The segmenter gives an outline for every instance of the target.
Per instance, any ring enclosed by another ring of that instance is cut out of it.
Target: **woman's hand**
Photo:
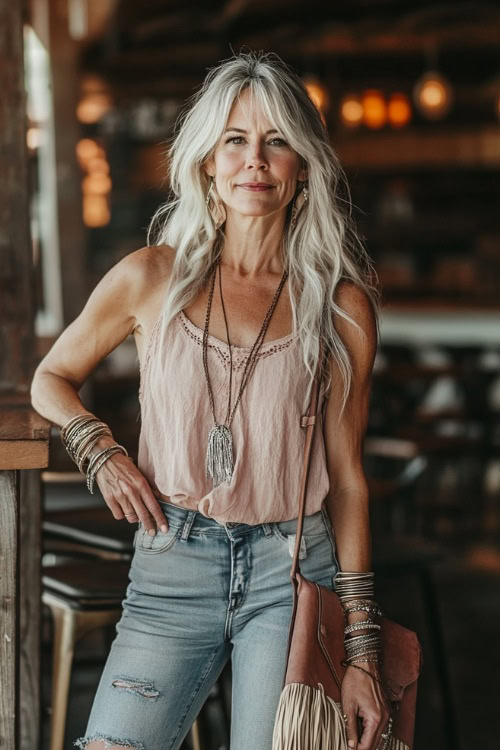
[[[96,474],[96,481],[103,496],[115,519],[120,520],[125,519],[130,523],[142,522],[146,531],[154,537],[158,528],[165,534],[168,529],[167,520],[159,505],[147,480],[130,458],[120,453],[115,453],[109,457]],[[103,437],[95,447],[100,450],[116,443],[112,438]]]
[[[380,684],[374,677],[380,678],[378,666],[375,662],[367,662],[359,665],[366,673],[353,666],[347,667],[341,686],[341,700],[343,711],[347,717],[347,730],[348,746],[354,750],[378,750],[382,733],[386,730],[390,715],[389,705]],[[362,719],[363,725],[362,736],[358,741],[358,716]]]

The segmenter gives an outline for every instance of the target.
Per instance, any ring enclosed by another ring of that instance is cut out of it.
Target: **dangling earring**
[[[294,197],[291,214],[290,225],[291,231],[295,230],[297,218],[299,214],[302,207],[308,202],[309,198],[309,191],[307,187],[307,181],[303,181],[301,184],[303,189]]]
[[[226,213],[224,204],[217,193],[215,187],[215,181],[214,176],[211,176],[210,181],[210,185],[206,197],[206,206],[212,218],[216,230],[219,229],[226,219]],[[211,198],[213,205],[209,206]]]

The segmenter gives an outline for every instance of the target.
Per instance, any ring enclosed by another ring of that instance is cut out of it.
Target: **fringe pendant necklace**
[[[260,331],[246,360],[235,405],[231,412],[232,372],[232,352],[222,292],[220,257],[214,266],[208,300],[206,318],[203,339],[203,364],[208,390],[214,425],[209,432],[205,467],[207,478],[212,478],[214,488],[224,481],[229,485],[231,481],[233,472],[233,452],[232,437],[230,426],[244,389],[253,370],[259,350],[264,338],[273,312],[288,274],[286,268],[283,274],[279,285],[265,317]],[[219,267],[219,289],[229,348],[230,364],[228,405],[224,424],[217,423],[215,413],[214,400],[208,372],[207,354],[208,346],[208,331],[217,267]]]

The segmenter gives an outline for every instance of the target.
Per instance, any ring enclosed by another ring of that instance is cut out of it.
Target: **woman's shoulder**
[[[167,245],[161,245],[157,246],[146,246],[131,252],[122,258],[118,265],[121,266],[121,272],[129,279],[130,283],[140,291],[146,286],[149,288],[164,283],[169,279],[175,258],[175,250],[171,247]]]
[[[334,310],[334,325],[337,332],[349,352],[354,369],[368,376],[371,372],[377,347],[378,339],[377,311],[368,291],[354,281],[342,279],[337,285],[335,292],[335,300],[337,305],[349,316],[350,320]]]
[[[365,288],[354,281],[350,279],[341,279],[337,284],[335,291],[335,303],[367,333],[376,328],[377,312],[374,302]],[[350,327],[349,322],[337,312],[334,315],[336,326]]]
[[[159,246],[146,246],[125,255],[111,270],[110,275],[115,278],[115,287],[121,291],[122,300],[126,299],[126,305],[129,313],[136,321],[140,328],[148,327],[150,319],[157,316],[163,299],[165,290],[170,277],[175,256],[175,250],[166,244]]]

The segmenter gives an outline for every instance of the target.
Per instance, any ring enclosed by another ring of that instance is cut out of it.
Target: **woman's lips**
[[[263,185],[243,185],[245,184],[238,186],[246,190],[255,191],[260,191],[269,190],[273,188],[275,186],[262,184]]]

